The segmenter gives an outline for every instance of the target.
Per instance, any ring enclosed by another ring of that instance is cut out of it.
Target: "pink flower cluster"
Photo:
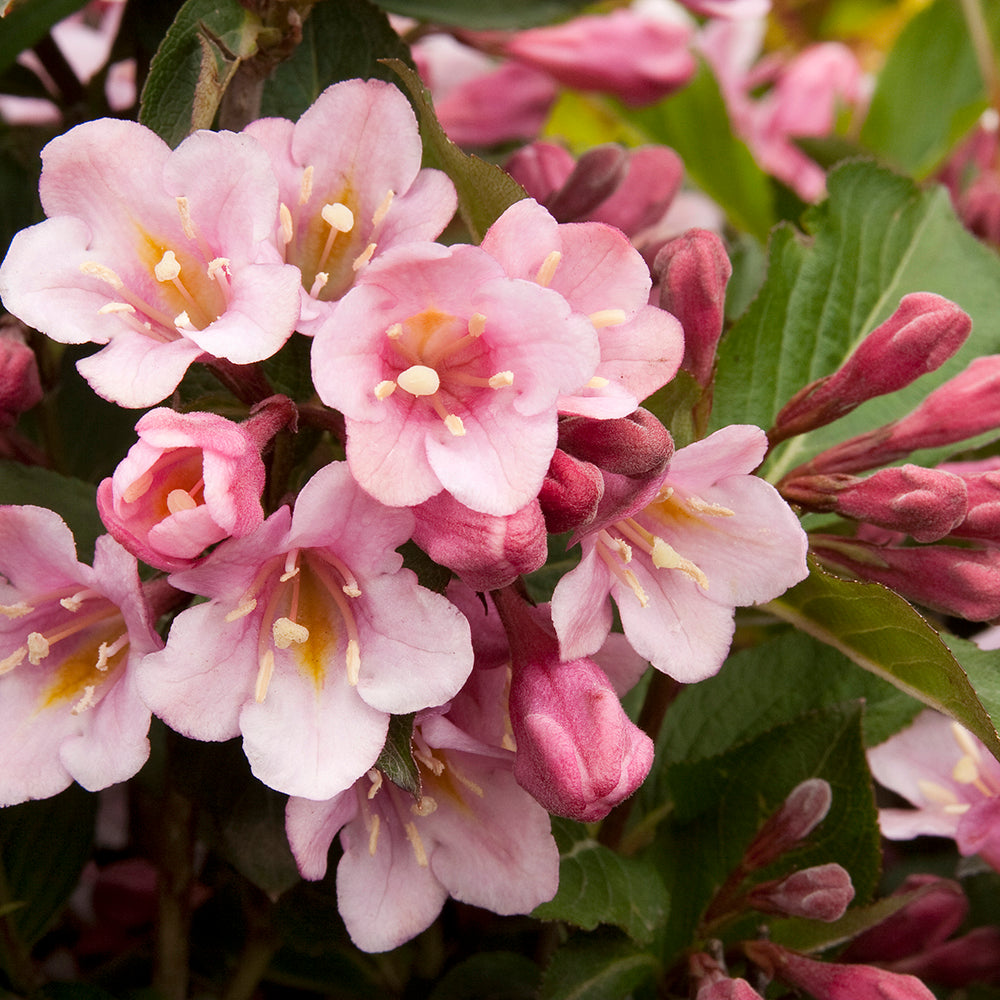
[[[5,308],[57,341],[103,345],[78,368],[98,393],[124,407],[149,407],[171,397],[194,362],[212,368],[249,408],[244,420],[157,406],[138,420],[135,445],[96,495],[105,528],[92,568],[77,561],[70,532],[54,513],[38,508],[0,507],[0,666],[5,760],[0,803],[54,794],[73,780],[95,789],[132,776],[145,761],[150,713],[193,740],[241,739],[254,775],[290,798],[288,836],[304,875],[319,878],[337,833],[345,850],[337,870],[340,907],[355,942],[371,951],[393,947],[430,924],[448,895],[506,913],[526,913],[555,893],[559,860],[545,811],[596,821],[635,790],[651,767],[653,746],[618,701],[649,663],[685,682],[717,672],[729,648],[736,607],[770,600],[805,576],[805,535],[785,500],[754,473],[767,445],[760,428],[732,426],[681,449],[641,402],[672,379],[683,361],[706,380],[720,330],[725,280],[710,233],[666,251],[662,292],[654,293],[648,264],[622,231],[605,221],[561,222],[531,198],[510,206],[476,245],[435,242],[457,206],[450,179],[420,166],[421,142],[408,101],[388,83],[354,80],[331,86],[297,122],[266,118],[237,133],[196,132],[172,151],[143,126],[117,120],[83,124],[46,146],[40,192],[48,219],[18,235],[0,269]],[[339,435],[345,460],[321,462],[298,491],[271,453],[307,419]],[[301,404],[270,390],[264,363],[292,337],[308,337],[316,400]],[[558,583],[550,607],[530,604],[518,579],[546,562],[548,533],[570,531],[583,557]],[[391,783],[379,762],[394,717],[413,716],[410,750],[419,793]],[[411,540],[459,577],[445,595],[422,586],[396,549]],[[165,573],[141,584],[136,559]],[[174,611],[165,643],[152,624]],[[610,634],[614,600],[626,634]],[[649,301],[677,300],[680,319]]]

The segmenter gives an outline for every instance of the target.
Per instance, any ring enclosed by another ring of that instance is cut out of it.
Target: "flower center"
[[[0,662],[0,676],[22,666],[48,668],[49,679],[41,694],[39,709],[44,709],[73,698],[72,714],[79,714],[99,703],[101,687],[127,659],[128,636],[121,610],[108,599],[88,588],[78,590],[71,585],[13,605],[0,606],[0,614],[11,620],[25,619],[25,641]]]
[[[132,504],[146,497],[145,505],[156,522],[180,511],[192,509],[204,503],[203,452],[198,448],[176,448],[168,451],[149,469],[136,479],[123,491],[122,498],[126,504]],[[152,498],[146,496],[155,485],[156,491]]]
[[[176,340],[193,331],[205,329],[225,312],[231,297],[229,259],[215,256],[194,225],[186,198],[179,196],[176,200],[185,240],[182,244],[170,247],[138,226],[137,256],[146,276],[134,277],[129,285],[112,269],[96,261],[85,261],[80,267],[81,272],[110,286],[115,297],[98,310],[100,314],[117,316],[140,334],[162,342]]]
[[[378,383],[373,390],[378,401],[386,400],[398,388],[431,408],[455,437],[465,435],[464,423],[458,411],[469,409],[471,396],[485,389],[493,391],[513,386],[514,374],[510,370],[488,374],[489,351],[481,339],[487,328],[487,316],[476,312],[466,320],[435,309],[429,308],[389,327],[385,332],[389,348],[385,356],[386,374],[391,376]]]

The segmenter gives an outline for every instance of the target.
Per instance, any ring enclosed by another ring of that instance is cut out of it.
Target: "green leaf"
[[[391,716],[385,744],[374,766],[396,785],[419,799],[421,795],[421,779],[418,766],[412,754],[412,738],[414,713]]]
[[[813,566],[809,577],[767,606],[772,612],[808,634],[836,648],[860,666],[885,679],[918,700],[953,717],[975,734],[995,756],[1000,757],[1000,739],[991,719],[961,667],[935,631],[906,600],[881,585],[840,579]]]
[[[382,11],[367,0],[340,0],[316,4],[303,24],[302,40],[289,59],[279,64],[265,83],[261,109],[262,116],[277,116],[295,120],[312,104],[322,91],[335,82],[355,78],[376,78],[397,83],[397,77],[380,60],[393,57],[411,65],[409,51]]]
[[[210,128],[226,88],[242,60],[257,52],[257,38],[262,28],[260,17],[245,8],[236,0],[187,0],[169,29],[154,57],[141,95],[140,120],[173,147],[196,129]]]
[[[589,5],[590,0],[506,0],[502,3],[484,3],[480,0],[382,0],[380,5],[390,12],[425,21],[476,29],[522,29],[566,18]]]
[[[492,951],[473,955],[452,968],[434,987],[428,1000],[534,1000],[538,986],[540,971],[537,965],[525,956],[507,951]]]
[[[480,242],[487,229],[509,206],[526,197],[526,193],[516,181],[497,166],[465,153],[448,138],[434,114],[431,98],[417,74],[402,62],[392,59],[385,62],[402,80],[415,103],[420,121],[425,154],[431,165],[443,170],[452,178],[458,193],[459,211],[475,242]]]
[[[873,674],[855,665],[845,654],[800,631],[790,631],[772,640],[744,649],[730,657],[718,675],[683,689],[669,710],[657,747],[665,762],[689,761],[718,754],[738,743],[752,739],[811,710],[852,700],[865,699],[863,728],[866,746],[878,744],[911,722],[923,705]]]
[[[877,78],[876,87],[860,135],[862,143],[900,169],[920,177],[926,177],[952,147],[955,140],[970,128],[987,104],[987,96],[960,3],[950,0],[937,0],[916,14],[902,30]],[[983,4],[995,37],[1000,23],[1000,7],[995,3]]]
[[[668,904],[666,892],[655,867],[646,860],[620,855],[585,835],[561,851],[559,889],[554,899],[537,907],[532,913],[535,918],[545,920],[561,920],[591,931],[601,924],[611,924],[617,926],[639,944],[647,944],[666,915]],[[573,824],[574,830],[581,831],[583,827]]]
[[[52,26],[85,5],[88,0],[26,0],[16,5],[2,20],[2,29],[0,33],[0,72],[12,65],[22,51],[30,49],[48,33]]]
[[[693,80],[679,92],[652,106],[638,109],[621,108],[623,119],[643,132],[646,141],[669,145],[682,157],[687,175],[726,211],[732,224],[763,241],[776,219],[771,182],[743,142],[734,135],[723,98],[716,79],[705,64],[701,63]]]
[[[868,162],[844,164],[828,174],[829,199],[806,214],[804,234],[782,224],[771,237],[767,279],[756,300],[720,345],[712,428],[745,421],[768,429],[780,408],[804,385],[837,369],[865,336],[894,311],[905,294],[916,291],[932,291],[956,301],[974,320],[973,331],[962,350],[945,365],[898,392],[871,400],[829,426],[778,445],[764,467],[772,481],[831,444],[900,417],[914,407],[928,393],[980,355],[1000,352],[1000,311],[996,294],[1000,284],[1000,259],[966,232],[955,216],[943,187],[920,191],[911,181]]]
[[[943,632],[941,637],[961,665],[974,689],[979,700],[991,717],[994,727],[1000,729],[1000,650],[983,650],[971,642]]]
[[[21,941],[28,945],[38,940],[74,890],[90,853],[98,798],[74,784],[61,793],[47,799],[29,802],[0,809],[0,904],[22,901],[24,905],[7,914],[3,919],[13,927]]]
[[[659,974],[660,964],[653,955],[638,950],[628,939],[615,935],[576,935],[556,952],[544,974],[538,1000],[623,1000],[644,983]]]
[[[96,490],[91,484],[65,476],[51,470],[10,461],[0,461],[0,504],[41,506],[53,510],[61,516],[73,532],[79,560],[90,563],[96,538],[105,532],[97,511],[95,498]]]

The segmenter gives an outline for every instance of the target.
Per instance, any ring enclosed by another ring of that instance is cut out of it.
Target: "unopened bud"
[[[593,148],[582,155],[560,189],[554,192],[545,202],[545,206],[553,217],[560,223],[586,220],[600,205],[610,197],[623,181],[628,169],[628,155],[625,149],[613,144],[605,144]]]
[[[954,303],[936,294],[922,292],[905,295],[893,315],[864,338],[838,371],[801,389],[778,414],[769,438],[772,444],[825,425],[845,415],[867,400],[901,389],[926,373],[937,369],[961,347],[971,330],[971,318]]]
[[[832,801],[832,793],[829,783],[823,779],[814,778],[804,781],[794,788],[780,808],[766,821],[745,853],[742,864],[743,871],[749,872],[766,866],[806,838],[827,815]]]
[[[683,328],[685,339],[685,354],[681,366],[703,387],[711,382],[716,350],[723,328],[726,286],[732,273],[732,266],[721,239],[715,233],[701,229],[692,229],[664,245],[656,256],[653,271],[659,282],[661,308],[677,317]]]
[[[878,471],[864,480],[847,474],[803,476],[781,482],[779,489],[786,500],[817,512],[835,512],[847,517],[906,534],[921,542],[933,542],[945,537],[965,520],[967,512],[967,487],[962,478],[949,472],[909,464]]]
[[[745,979],[736,979],[729,977],[720,963],[706,953],[697,953],[689,957],[689,975],[695,980],[697,987],[696,1000],[762,1000],[761,996]]]
[[[524,145],[515,152],[506,163],[505,169],[524,189],[529,196],[544,205],[556,194],[572,173],[575,165],[573,155],[563,147],[553,142],[537,141]]]
[[[548,532],[556,534],[578,529],[590,523],[596,515],[604,490],[604,478],[598,468],[591,463],[579,460],[557,448],[554,453],[538,496],[539,505],[544,516]]]
[[[651,473],[659,474],[664,471],[673,453],[674,445],[670,433],[655,416],[645,409],[640,408],[624,418],[600,420],[583,417],[567,417],[559,421],[558,447],[562,450],[607,472],[629,476],[644,476]]]
[[[0,327],[0,430],[13,426],[20,414],[34,407],[43,397],[35,354],[26,342],[19,323],[5,321]]]
[[[953,536],[992,542],[1000,542],[1000,471],[994,470],[962,477],[967,489],[967,512],[965,518],[952,532]]]
[[[748,902],[751,907],[762,912],[786,916],[796,916],[828,922],[840,919],[855,894],[849,873],[840,864],[830,863],[805,869],[780,880],[763,883],[754,887],[748,895]]]

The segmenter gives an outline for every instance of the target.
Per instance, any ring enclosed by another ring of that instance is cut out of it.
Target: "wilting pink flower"
[[[43,397],[35,353],[27,343],[16,321],[12,319],[10,323],[0,323],[0,431],[13,426],[20,414],[34,407]]]
[[[322,401],[344,413],[347,434],[346,453],[351,470],[361,486],[386,505],[413,506],[445,490],[470,509],[492,515],[512,514],[536,498],[556,443],[557,401],[591,380],[598,362],[598,336],[590,319],[574,310],[557,291],[507,275],[491,255],[478,247],[463,245],[445,247],[428,243],[399,247],[369,265],[329,319],[316,331],[312,355],[313,379]]]
[[[58,515],[42,507],[0,507],[0,746],[5,764],[0,782],[0,806],[54,795],[75,781],[93,791],[132,777],[148,758],[149,711],[138,696],[134,675],[142,657],[162,647],[141,589],[135,560],[109,536],[98,538],[93,568],[77,561],[72,533]]]
[[[398,88],[382,80],[345,80],[326,89],[295,124],[282,118],[259,119],[243,131],[257,139],[269,154],[279,184],[281,203],[275,241],[283,250],[285,260],[301,270],[302,300],[298,330],[310,335],[340,297],[353,285],[356,275],[369,261],[395,245],[437,238],[454,214],[457,200],[453,184],[440,170],[420,169],[422,147],[412,107]]]
[[[560,411],[599,418],[623,417],[634,410],[642,400],[673,378],[683,355],[683,333],[677,320],[668,313],[648,304],[651,282],[646,263],[621,232],[600,223],[559,224],[544,208],[528,198],[514,204],[488,229],[481,247],[499,262],[510,277],[532,281],[562,295],[576,314],[587,318],[599,335],[600,361],[589,383],[579,382],[572,392],[562,392],[558,405]]]
[[[767,941],[746,941],[741,946],[749,958],[769,974],[805,991],[817,1000],[934,1000],[934,994],[917,978],[865,965],[851,965],[816,960]]]
[[[492,595],[508,636],[512,665],[509,712],[517,750],[514,771],[519,784],[551,812],[589,823],[600,819],[641,784],[653,763],[653,742],[626,715],[610,679],[593,660],[583,657],[568,661],[560,660],[558,639],[545,627],[549,623],[542,609],[532,608],[509,587]]]
[[[163,407],[149,412],[135,425],[139,439],[112,476],[100,484],[97,495],[98,509],[109,532],[132,553],[156,568],[171,571],[190,567],[206,547],[230,536],[241,537],[259,526],[264,516],[260,501],[265,483],[265,469],[259,453],[275,433],[295,418],[294,405],[284,396],[265,401],[245,423],[237,424],[213,413],[179,413]]]
[[[44,148],[39,197],[49,219],[17,234],[0,269],[0,294],[8,311],[59,342],[105,344],[103,350],[77,363],[80,371],[98,393],[122,406],[146,407],[172,393],[190,364],[203,355],[243,365],[272,356],[290,336],[298,317],[299,273],[284,263],[270,241],[278,208],[278,188],[265,152],[248,136],[203,131],[191,135],[173,151],[153,132],[132,121],[104,119],[81,124]]]
[[[911,802],[917,808],[910,810],[893,808],[880,810],[879,819],[883,834],[890,839],[908,839],[924,834],[954,838],[962,855],[978,854],[989,864],[1000,871],[1000,764],[979,741],[959,725],[941,714],[928,710],[920,714],[911,726],[868,751],[869,764],[876,780]]]
[[[734,628],[733,608],[773,599],[806,576],[806,537],[795,515],[770,484],[751,474],[763,457],[766,446],[764,432],[752,426],[733,425],[676,452],[653,500],[630,512],[617,509],[612,522],[594,521],[580,538],[583,554],[580,564],[559,581],[552,599],[553,617],[564,659],[588,655],[600,647],[612,624],[610,597],[614,597],[629,644],[656,667],[683,682],[694,682],[717,672],[727,654]]]
[[[225,541],[197,567],[172,575],[175,585],[211,599],[182,612],[173,623],[165,650],[145,660],[140,678],[142,694],[155,713],[176,730],[197,739],[222,740],[241,734],[253,771],[266,784],[288,793],[322,800],[342,791],[372,767],[383,746],[390,714],[404,714],[446,701],[458,691],[473,666],[468,622],[444,597],[422,588],[394,550],[409,537],[414,519],[408,510],[383,508],[356,485],[342,462],[322,468],[299,494],[293,515],[283,506],[247,537]]]
[[[354,944],[366,951],[388,951],[430,926],[449,896],[503,914],[527,913],[553,896],[558,884],[559,853],[549,830],[549,815],[514,781],[512,752],[496,739],[503,730],[505,671],[476,669],[445,715],[431,709],[418,715],[414,725],[412,749],[421,784],[419,798],[402,791],[375,769],[337,797],[322,803],[291,797],[286,810],[286,827],[291,847],[304,877],[316,880],[325,874],[328,848],[339,830],[344,852],[337,869],[338,906]]]

